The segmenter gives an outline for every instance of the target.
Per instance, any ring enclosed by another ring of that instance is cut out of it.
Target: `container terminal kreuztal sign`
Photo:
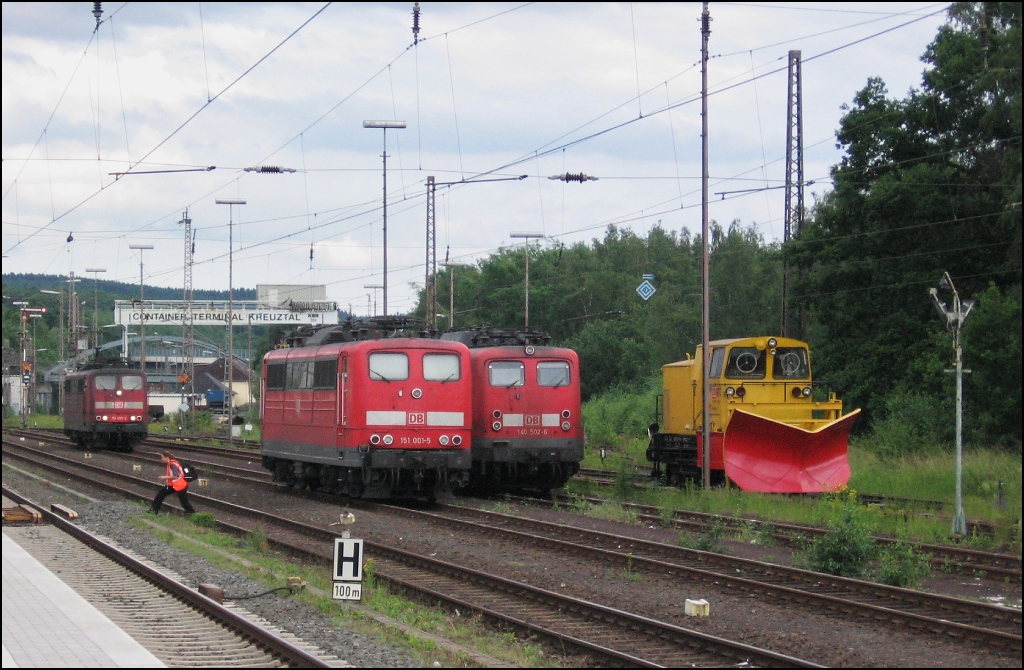
[[[230,309],[227,301],[192,301],[192,322],[194,326],[217,325],[226,326],[230,312],[233,324],[238,326],[259,325],[318,325],[337,324],[339,320],[336,301],[291,301],[285,305],[270,305],[256,301],[234,301]],[[140,306],[139,300],[115,302],[114,319],[116,324],[128,327],[139,324],[143,316],[147,325],[181,325],[185,322],[185,301],[146,301]]]

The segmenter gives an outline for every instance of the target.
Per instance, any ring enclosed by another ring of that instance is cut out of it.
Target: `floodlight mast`
[[[363,120],[363,128],[383,129],[383,212],[382,216],[383,240],[383,309],[384,315],[388,315],[388,268],[387,245],[387,160],[386,145],[387,129],[403,129],[407,127],[406,121],[389,120]]]

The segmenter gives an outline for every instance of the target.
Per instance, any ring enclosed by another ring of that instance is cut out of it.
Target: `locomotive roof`
[[[300,347],[282,348],[274,349],[266,354],[265,359],[270,360],[289,358],[297,358],[310,359],[328,356],[336,356],[343,352],[382,351],[421,350],[434,350],[465,351],[466,347],[462,343],[425,338],[406,338],[397,338],[375,339],[350,342],[341,342],[329,343],[317,346],[308,345]]]
[[[523,346],[527,345],[542,346],[547,345],[552,338],[549,334],[539,331],[526,331],[506,330],[493,328],[485,324],[480,324],[467,329],[446,332],[440,335],[440,339],[460,342],[471,348],[499,346]]]

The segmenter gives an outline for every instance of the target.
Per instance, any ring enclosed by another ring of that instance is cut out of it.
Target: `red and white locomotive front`
[[[524,346],[485,346],[471,349],[475,381],[473,451],[474,465],[474,484],[478,487],[528,488],[545,490],[560,487],[578,471],[584,448],[578,356],[572,349],[528,345]]]
[[[146,437],[148,429],[148,404],[146,376],[140,371],[107,366],[69,373],[65,380],[65,432],[82,446],[107,446],[129,450],[138,442]]]
[[[274,350],[264,360],[264,392],[262,398],[264,466],[273,471],[277,480],[360,497],[388,497],[407,494],[432,496],[436,492],[466,481],[470,467],[471,417],[472,408],[469,351],[463,344],[415,338],[391,338]]]

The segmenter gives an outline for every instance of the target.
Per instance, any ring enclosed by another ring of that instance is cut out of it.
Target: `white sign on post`
[[[361,595],[363,572],[363,540],[350,538],[335,538],[333,569],[333,599],[338,600],[361,600]]]

